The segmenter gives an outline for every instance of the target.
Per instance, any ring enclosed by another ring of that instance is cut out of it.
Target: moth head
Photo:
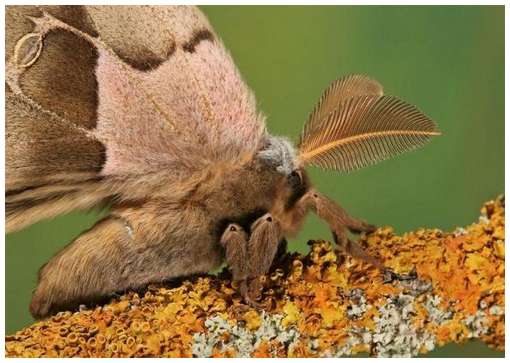
[[[293,172],[298,169],[296,151],[292,143],[289,139],[282,137],[267,135],[264,142],[264,146],[258,151],[257,158],[266,165],[271,168],[276,172],[286,177],[290,176]]]
[[[268,135],[264,147],[258,152],[257,156],[260,161],[280,176],[278,184],[278,189],[283,199],[287,201],[287,207],[289,208],[309,189],[309,179],[303,167],[299,163],[295,149],[292,143],[287,138]]]
[[[423,145],[433,136],[440,134],[434,122],[415,107],[394,97],[383,95],[383,88],[378,82],[363,75],[349,75],[334,82],[324,92],[305,125],[298,144],[297,164],[303,166],[308,164],[344,172],[349,172],[389,158],[401,153],[415,149]]]

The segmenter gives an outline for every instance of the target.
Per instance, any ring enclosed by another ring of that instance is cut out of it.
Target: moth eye
[[[302,183],[302,179],[301,172],[298,170],[294,170],[288,175],[288,179],[289,183],[292,187],[296,187],[301,185]]]

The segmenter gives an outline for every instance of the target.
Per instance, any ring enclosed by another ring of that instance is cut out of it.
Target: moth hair
[[[297,155],[294,147],[291,141],[285,137],[266,135],[266,142],[264,148],[258,152],[257,157],[267,163],[275,167],[278,172],[285,175],[288,175],[297,168]]]

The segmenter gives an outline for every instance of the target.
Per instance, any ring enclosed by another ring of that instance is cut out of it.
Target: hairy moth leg
[[[232,280],[238,284],[239,292],[245,301],[248,299],[247,281],[249,272],[248,257],[248,235],[240,225],[234,223],[228,225],[221,237],[220,242],[225,249],[226,255],[226,262],[232,273]]]
[[[346,211],[335,202],[329,198],[321,194],[314,190],[309,190],[302,198],[299,203],[303,203],[305,208],[310,208],[322,219],[327,222],[333,234],[336,244],[341,251],[361,260],[371,264],[384,271],[384,265],[380,260],[370,255],[357,243],[348,238],[346,231],[348,229],[354,232],[364,231],[369,232],[375,230],[375,227],[363,221],[358,220],[348,215]]]
[[[287,240],[284,238],[279,241],[279,243],[277,249],[277,251],[274,258],[273,264],[276,265],[278,264],[285,259],[288,249],[288,244]]]
[[[251,227],[251,234],[248,243],[248,258],[250,269],[248,279],[248,296],[251,300],[246,302],[249,302],[258,299],[262,288],[259,277],[268,273],[272,264],[278,249],[282,235],[280,223],[269,213],[267,213],[256,220]]]
[[[351,216],[339,205],[334,201],[326,196],[321,194],[316,191],[311,192],[313,198],[317,200],[315,208],[321,210],[322,215],[325,215],[329,213],[330,216],[347,228],[353,233],[358,233],[365,232],[369,233],[375,231],[377,228],[373,225],[366,222],[360,219],[357,219]]]

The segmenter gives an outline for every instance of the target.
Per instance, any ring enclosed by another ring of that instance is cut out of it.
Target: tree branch
[[[106,305],[74,312],[62,312],[6,338],[6,355],[25,357],[43,356],[120,357],[127,356],[210,357],[229,356],[280,357],[347,356],[366,351],[375,356],[414,356],[450,342],[460,343],[472,338],[479,338],[493,348],[504,350],[504,197],[484,204],[479,222],[448,234],[436,229],[421,229],[398,237],[388,226],[360,239],[369,252],[385,261],[386,266],[408,278],[384,283],[378,271],[349,257],[337,256],[328,242],[318,241],[310,243],[310,253],[305,256],[295,253],[285,256],[264,280],[263,311],[257,311],[242,304],[225,270],[218,276],[202,276],[189,279],[177,285],[150,286],[144,294],[129,292]]]

